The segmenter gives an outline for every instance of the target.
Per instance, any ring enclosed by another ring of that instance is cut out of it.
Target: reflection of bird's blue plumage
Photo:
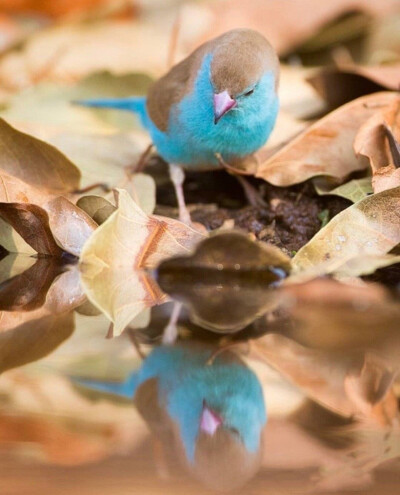
[[[187,458],[190,462],[194,461],[196,442],[199,432],[199,426],[204,402],[223,417],[223,426],[227,429],[236,430],[241,440],[249,452],[256,452],[259,448],[261,431],[266,421],[265,407],[261,387],[255,375],[246,367],[239,363],[225,360],[223,356],[216,358],[212,365],[206,364],[211,354],[209,350],[192,349],[188,347],[176,346],[172,347],[158,347],[148,356],[139,370],[129,376],[122,385],[79,380],[80,384],[99,391],[123,396],[128,398],[133,397],[137,388],[152,378],[157,378],[158,384],[159,403],[179,426],[181,436]]]
[[[145,98],[100,99],[78,102],[87,106],[109,108],[117,108],[137,113],[144,127],[148,130],[159,153],[166,161],[188,167],[200,168],[218,164],[215,154],[220,153],[226,161],[254,153],[266,142],[274,126],[278,111],[279,103],[275,90],[275,74],[271,71],[267,71],[258,83],[251,98],[238,95],[238,105],[225,115],[218,125],[214,125],[213,88],[210,78],[212,55],[208,54],[204,58],[192,91],[188,94],[176,105],[171,108],[167,132],[163,132],[154,124],[147,114]]]

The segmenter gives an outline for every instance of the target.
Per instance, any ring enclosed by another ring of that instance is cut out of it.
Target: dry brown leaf
[[[259,166],[256,176],[278,186],[288,186],[302,182],[312,177],[321,175],[333,177],[342,180],[353,172],[365,169],[367,165],[363,160],[358,159],[355,155],[352,147],[355,136],[360,126],[382,106],[388,105],[398,97],[395,93],[385,92],[362,97],[336,110],[311,126],[270,158]]]
[[[86,293],[93,304],[103,311],[114,324],[114,331],[116,335],[120,334],[133,318],[144,309],[164,301],[166,297],[142,269],[154,267],[164,259],[176,255],[187,253],[205,236],[175,219],[153,216],[147,216],[124,190],[118,190],[118,208],[90,237],[83,248],[80,260],[82,280]]]
[[[365,156],[369,161],[373,173],[372,184],[374,192],[380,192],[395,187],[400,186],[400,171],[399,152],[396,148],[396,142],[400,142],[400,99],[397,98],[387,106],[377,111],[374,115],[368,119],[360,129],[356,136],[354,143],[354,149],[357,155]]]
[[[15,129],[2,119],[0,119],[0,170],[2,174],[4,173],[37,188],[42,188],[55,193],[65,193],[78,188],[80,180],[80,173],[73,163],[68,160],[62,153],[52,146],[29,135],[22,133]],[[0,195],[1,201],[9,202],[6,190]]]
[[[115,74],[125,74],[135,72],[159,74],[165,71],[167,64],[170,33],[170,29],[155,29],[153,24],[144,20],[139,23],[131,20],[104,20],[104,21],[61,24],[44,29],[30,37],[21,49],[12,51],[0,60],[0,83],[13,91],[32,85],[39,81],[50,81],[73,82],[95,72],[107,70]],[[166,20],[167,28],[172,23]]]
[[[400,242],[400,186],[368,197],[351,206],[337,215],[309,241],[306,245],[301,248],[293,259],[293,266],[298,272],[327,262],[333,271],[351,259],[361,256],[368,255],[377,256],[386,254]]]
[[[397,0],[385,0],[378,3],[373,0],[337,0],[329,2],[321,2],[317,0],[249,0],[245,2],[238,0],[222,0],[208,3],[208,10],[213,17],[207,21],[206,33],[202,39],[217,35],[234,28],[241,27],[253,28],[264,34],[280,54],[285,54],[304,41],[329,22],[346,13],[360,11],[379,17],[387,14],[396,10],[398,6]]]
[[[318,93],[328,104],[330,108],[336,108],[348,102],[367,94],[385,90],[397,91],[400,87],[400,64],[392,64],[394,65],[368,66],[347,65],[334,68],[329,68],[323,69],[316,74],[308,78],[308,82],[315,88]]]

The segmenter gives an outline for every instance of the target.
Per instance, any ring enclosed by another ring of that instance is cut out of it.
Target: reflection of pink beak
[[[230,110],[236,106],[237,104],[236,100],[232,98],[226,90],[222,92],[214,95],[214,123],[217,124],[220,119]]]
[[[203,408],[200,421],[200,430],[210,436],[214,435],[218,428],[223,422],[221,417],[216,413],[210,409],[204,404]]]

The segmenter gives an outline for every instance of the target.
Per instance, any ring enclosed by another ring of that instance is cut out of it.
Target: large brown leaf
[[[397,97],[396,93],[384,92],[360,98],[334,111],[308,128],[296,138],[259,166],[256,176],[278,186],[287,186],[299,183],[315,176],[329,176],[341,181],[353,172],[365,169],[367,165],[364,161],[356,157],[353,150],[353,142],[358,130],[363,123],[376,112],[377,108],[385,106],[394,101]]]

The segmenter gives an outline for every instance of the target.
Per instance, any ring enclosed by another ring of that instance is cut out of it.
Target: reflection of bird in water
[[[152,432],[161,443],[164,449],[172,446],[189,471],[207,485],[220,490],[228,490],[242,485],[255,474],[259,466],[261,455],[261,433],[266,421],[265,406],[261,387],[255,375],[232,353],[227,351],[219,355],[208,365],[214,349],[191,343],[190,347],[185,345],[163,346],[154,349],[144,362],[139,370],[129,375],[124,383],[114,384],[79,379],[76,383],[95,390],[134,399],[135,404]]]

